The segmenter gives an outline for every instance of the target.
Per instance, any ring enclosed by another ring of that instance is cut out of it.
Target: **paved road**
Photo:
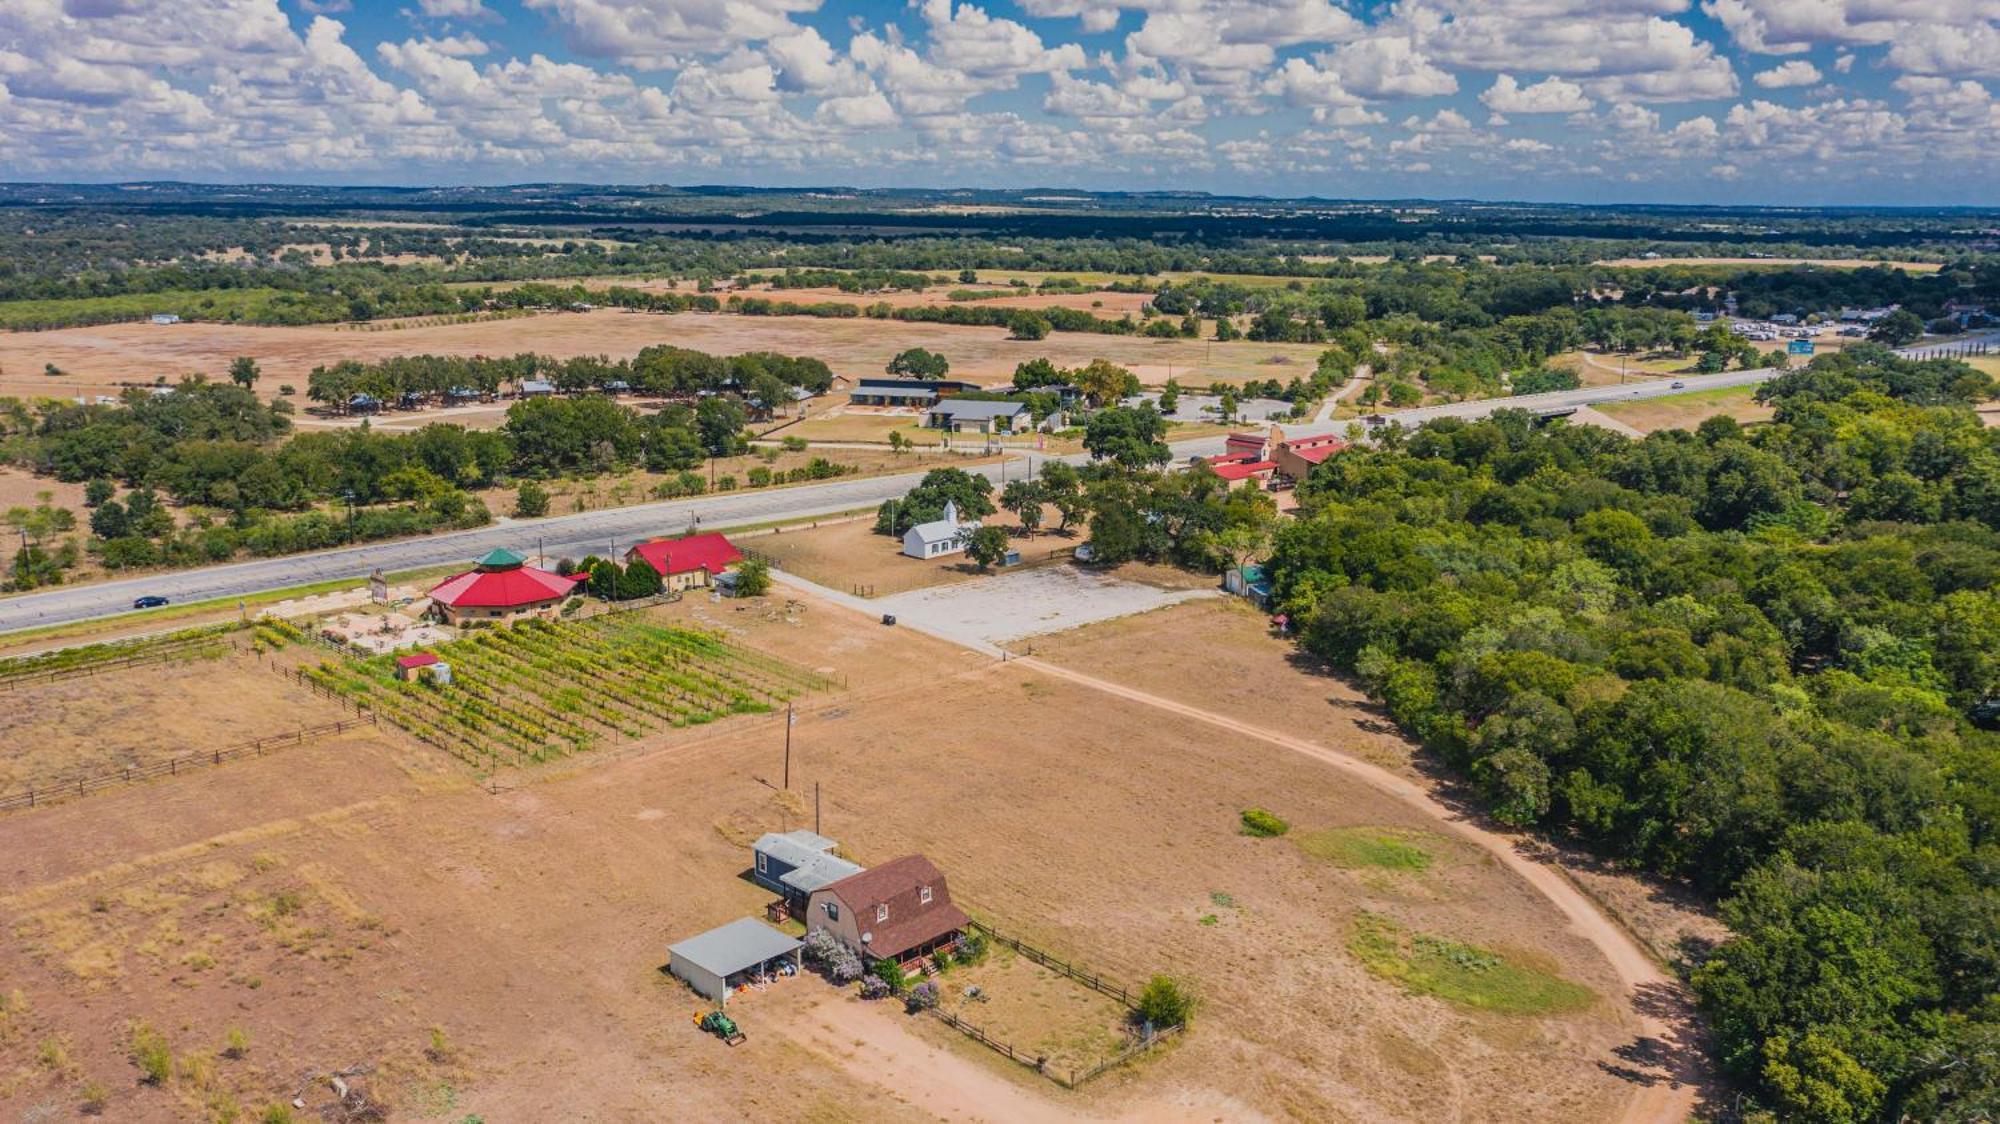
[[[467,561],[498,547],[555,558],[611,553],[642,539],[686,531],[696,526],[717,529],[836,513],[871,506],[906,493],[922,476],[921,471],[776,489],[736,492],[528,520],[507,520],[473,530],[46,590],[0,599],[0,633],[130,612],[133,599],[143,595],[163,595],[176,604],[240,597],[332,579],[365,577],[371,570],[404,571]],[[1047,457],[1035,454],[968,470],[998,481],[1036,470]],[[1175,444],[1176,460],[1220,452],[1223,442],[1219,437]],[[1060,458],[1081,463],[1082,456]]]
[[[1441,418],[1482,418],[1499,409],[1514,408],[1545,412],[1567,410],[1584,406],[1671,396],[1705,390],[1754,385],[1773,379],[1780,373],[1774,369],[1764,368],[1709,375],[1690,375],[1678,379],[1654,378],[1636,382],[1496,399],[1473,400],[1382,414],[1386,420],[1410,427]]]
[[[424,568],[468,560],[500,546],[530,554],[539,549],[549,557],[603,554],[641,539],[690,529],[698,515],[705,529],[805,518],[870,506],[906,492],[922,475],[915,472],[763,491],[748,491],[523,521],[504,521],[476,530],[41,591],[0,600],[0,633],[129,612],[133,598],[153,593],[183,603],[244,596],[337,578],[358,578],[377,568],[390,572]],[[1383,414],[1385,420],[1411,427],[1442,417],[1479,418],[1503,408],[1524,408],[1543,412],[1760,383],[1777,376],[1776,370],[1758,369],[1496,399],[1470,401]],[[1048,457],[1030,454],[973,470],[995,480],[1033,470]],[[1223,451],[1220,437],[1174,443],[1174,463]],[[1971,342],[2000,342],[2000,333],[1987,333]],[[1081,455],[1059,458],[1081,463]]]

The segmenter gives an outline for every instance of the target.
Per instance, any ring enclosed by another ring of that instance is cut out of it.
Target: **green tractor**
[[[698,1024],[701,1030],[714,1034],[732,1047],[746,1040],[737,1023],[723,1012],[717,1009],[702,1016]]]

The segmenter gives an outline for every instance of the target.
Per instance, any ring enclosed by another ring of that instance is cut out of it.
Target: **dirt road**
[[[774,1025],[800,1045],[842,1067],[857,1078],[894,1091],[896,1099],[936,1119],[951,1121],[989,1121],[998,1124],[1072,1124],[1080,1120],[1172,1124],[1205,1124],[1220,1119],[1254,1123],[1268,1118],[1237,1102],[1220,1103],[1205,1096],[1185,1103],[1163,1098],[1130,1105],[1116,1116],[1099,1116],[1063,1101],[1064,1092],[1051,1083],[1044,1096],[955,1051],[941,1048],[911,1032],[899,1007],[867,1003],[848,994],[830,992],[797,1017]]]
[[[1603,954],[1627,991],[1627,998],[1677,989],[1679,984],[1653,961],[1637,943],[1559,871],[1520,853],[1519,838],[1488,830],[1459,817],[1417,783],[1382,768],[1306,740],[1044,662],[1031,656],[1012,661],[1017,665],[1177,715],[1202,721],[1226,730],[1315,758],[1421,811],[1437,821],[1441,828],[1485,851],[1542,895],[1566,917],[1572,927]],[[1694,1086],[1655,1074],[1634,1093],[1623,1119],[1628,1124],[1663,1124],[1688,1118],[1695,1100]],[[1634,1044],[1639,1053],[1659,1053],[1662,1045],[1673,1044],[1681,1032],[1660,1015],[1633,1004],[1641,1042]]]

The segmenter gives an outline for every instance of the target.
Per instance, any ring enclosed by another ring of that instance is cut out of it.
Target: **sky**
[[[885,187],[1066,187],[1361,198],[1468,198],[1598,202],[2000,205],[2000,0],[1408,0],[1376,4],[1302,0],[43,0],[0,0],[0,180],[498,184],[534,181]]]

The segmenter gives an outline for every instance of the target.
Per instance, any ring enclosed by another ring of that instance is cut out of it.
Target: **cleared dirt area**
[[[208,653],[50,683],[34,683],[0,693],[0,779],[0,791],[12,791],[57,775],[97,774],[220,749],[354,716],[353,712],[315,696],[281,677],[249,653],[226,647],[226,654]]]
[[[1619,1115],[1638,1087],[1614,1071],[1637,1026],[1609,963],[1512,869],[1451,841],[1422,872],[1345,869],[1288,841],[1239,835],[1240,809],[1270,806],[1304,832],[1351,827],[1424,834],[1436,825],[1320,761],[1012,663],[1004,664],[806,597],[792,612],[696,598],[652,613],[664,620],[708,623],[783,660],[844,676],[853,687],[804,707],[793,737],[792,794],[776,793],[781,731],[767,719],[731,719],[492,795],[433,753],[384,733],[0,819],[0,994],[10,995],[0,1047],[0,1116],[67,1115],[96,1093],[109,1120],[180,1120],[304,1097],[307,1119],[332,1099],[324,1073],[345,1069],[403,1118],[582,1119],[1034,1120],[1038,1118],[1598,1121]],[[962,906],[1024,939],[1135,985],[1157,970],[1181,975],[1204,1001],[1193,1032],[1157,1056],[1068,1094],[929,1019],[836,998],[816,979],[793,980],[736,1007],[750,1041],[732,1050],[689,1025],[699,1001],[659,972],[669,942],[760,909],[767,897],[743,877],[756,833],[811,825],[813,785],[820,785],[823,829],[865,864],[920,850],[943,867]],[[1528,954],[1595,998],[1548,1016],[1497,1015],[1414,994],[1373,974],[1345,946],[1362,911],[1415,932]],[[157,1031],[170,1056],[159,1085],[141,1084],[131,1020]],[[1152,660],[1144,634],[1097,648],[1099,672]],[[1289,726],[1292,706],[1272,704],[1264,721]],[[265,678],[217,680],[246,696]]]
[[[1728,416],[1746,424],[1766,422],[1774,415],[1774,408],[1755,402],[1756,386],[1704,390],[1627,402],[1606,403],[1595,406],[1595,410],[1643,433],[1672,428],[1693,429],[1709,417]]]
[[[1273,637],[1268,618],[1242,598],[1226,597],[1190,602],[1021,643],[1019,652],[1098,674],[1146,691],[1198,701],[1205,708],[1249,721],[1281,721],[1289,732],[1334,746],[1376,764],[1413,776],[1412,746],[1395,731],[1388,719],[1353,686],[1295,657],[1290,646]]]
[[[1098,356],[1129,367],[1144,381],[1162,384],[1170,373],[1186,386],[1300,375],[1310,372],[1320,350],[1310,345],[1154,339],[1060,332],[1040,341],[1009,340],[1005,329],[859,319],[851,320],[693,313],[655,314],[603,309],[583,313],[548,314],[469,323],[424,325],[394,331],[358,332],[331,325],[276,327],[198,323],[163,326],[133,323],[40,332],[0,332],[0,396],[28,397],[115,394],[122,383],[143,383],[199,372],[220,380],[235,356],[255,356],[264,372],[258,389],[272,397],[288,382],[303,396],[306,376],[313,366],[414,354],[505,356],[528,350],[560,357],[591,355],[629,357],[648,345],[669,344],[723,354],[760,350],[815,356],[850,378],[880,374],[891,356],[917,345],[947,355],[953,377],[990,384],[1009,381],[1017,364],[1043,355],[1062,366],[1082,366]],[[65,373],[52,377],[41,373],[48,362]]]

